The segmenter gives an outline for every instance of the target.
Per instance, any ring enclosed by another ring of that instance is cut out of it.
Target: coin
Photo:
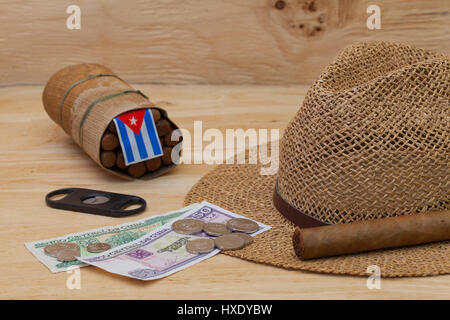
[[[183,234],[191,234],[198,233],[202,231],[204,225],[204,221],[197,219],[188,218],[184,219],[178,220],[172,224],[172,228],[175,232]]]
[[[203,226],[203,231],[209,235],[214,236],[219,236],[230,233],[230,231],[229,231],[224,223],[205,223],[204,228]]]
[[[50,256],[55,257],[57,252],[61,250],[61,246],[59,245],[62,243],[53,243],[55,244],[46,245],[48,246],[44,247],[44,253]]]
[[[235,232],[237,233],[232,233],[240,237],[244,240],[244,246],[246,246],[252,243],[253,243],[253,237],[246,233],[245,233]]]
[[[100,242],[96,243],[92,243],[87,246],[87,251],[91,252],[92,253],[99,253],[110,249],[112,247],[107,243]]]
[[[245,243],[244,239],[237,235],[232,233],[224,235],[218,237],[214,240],[216,247],[223,250],[237,250],[243,248]]]
[[[196,239],[190,240],[186,243],[186,250],[191,253],[195,254],[204,253],[208,253],[215,249],[215,245],[214,240],[213,240],[209,238],[204,238],[200,239]]]
[[[257,223],[251,220],[242,218],[232,218],[234,219],[230,219],[227,223],[227,228],[231,230],[231,231],[235,231],[247,233],[253,233],[259,230],[259,227]]]
[[[68,249],[64,249],[59,251],[56,253],[56,259],[59,261],[65,262],[68,261],[73,261],[77,259],[77,256],[80,256],[74,250]]]
[[[56,257],[57,252],[61,251],[62,250],[71,250],[75,252],[75,253],[79,253],[80,252],[80,248],[76,243],[66,242],[60,242],[52,244],[45,246],[44,248],[44,253],[50,256],[55,257]]]

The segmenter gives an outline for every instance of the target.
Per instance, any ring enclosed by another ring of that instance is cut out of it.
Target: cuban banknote
[[[76,233],[70,234],[60,237],[46,240],[42,240],[25,243],[26,248],[40,261],[54,273],[69,270],[88,265],[78,260],[66,262],[59,262],[56,258],[49,256],[44,253],[44,249],[47,245],[59,242],[74,242],[80,246],[81,256],[86,257],[96,254],[88,252],[86,248],[90,244],[100,242],[108,243],[113,248],[126,244],[140,238],[151,231],[173,220],[190,210],[198,206],[200,204],[193,204],[178,210],[159,215],[155,215],[131,222],[114,226],[108,226]]]
[[[185,245],[188,240],[203,237],[215,238],[208,235],[203,232],[198,234],[192,235],[179,234],[172,230],[171,226],[173,222],[180,219],[189,218],[201,219],[206,222],[213,222],[224,223],[232,218],[247,218],[204,201],[198,206],[181,215],[177,218],[134,241],[117,247],[93,256],[78,258],[84,262],[96,266],[109,272],[142,280],[152,280],[164,277],[181,270],[217,254],[220,250],[216,249],[209,253],[195,254],[187,252]],[[259,230],[250,235],[254,236],[270,229],[270,226],[255,221],[259,226]]]

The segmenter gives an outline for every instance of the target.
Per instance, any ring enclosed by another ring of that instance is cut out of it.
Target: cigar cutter
[[[51,192],[46,195],[46,204],[50,207],[58,209],[67,210],[113,217],[122,217],[136,214],[146,209],[146,201],[139,197],[135,196],[95,190],[79,188],[63,188]]]

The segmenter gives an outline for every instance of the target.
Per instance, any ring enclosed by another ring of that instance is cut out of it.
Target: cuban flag
[[[122,114],[114,119],[123,153],[126,165],[137,163],[146,160],[162,156],[162,147],[157,132],[152,114],[149,109],[141,109]]]

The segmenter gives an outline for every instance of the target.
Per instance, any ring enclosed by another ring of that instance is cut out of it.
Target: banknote
[[[173,220],[190,210],[197,207],[198,204],[191,205],[178,210],[159,215],[155,215],[127,223],[114,226],[108,226],[76,233],[70,234],[60,237],[46,240],[42,240],[25,243],[26,248],[53,273],[70,270],[76,268],[88,265],[78,260],[61,262],[55,258],[44,254],[44,249],[47,245],[59,242],[73,242],[79,245],[82,257],[87,257],[95,254],[87,251],[87,246],[92,243],[103,242],[107,243],[114,248],[133,241],[140,238],[151,231]]]
[[[180,219],[191,218],[200,219],[206,222],[213,222],[224,223],[230,219],[235,218],[246,218],[204,201],[198,206],[181,215],[176,219],[156,229],[134,241],[117,247],[93,256],[78,258],[83,262],[100,268],[110,272],[142,280],[152,280],[164,277],[181,270],[217,254],[220,250],[216,249],[208,253],[194,254],[187,251],[185,245],[189,240],[204,237],[214,238],[202,232],[194,235],[179,234],[173,231],[171,226],[173,222]],[[270,229],[270,226],[255,221],[259,226],[259,230],[250,235],[254,236]]]

